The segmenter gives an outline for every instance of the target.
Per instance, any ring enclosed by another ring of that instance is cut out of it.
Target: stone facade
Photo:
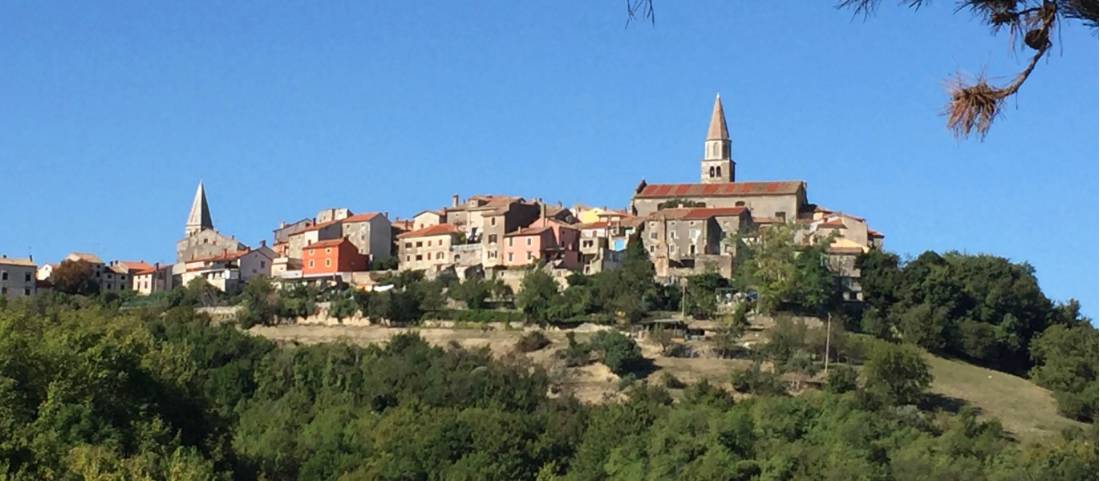
[[[753,227],[752,219],[748,209],[741,207],[727,208],[681,208],[665,209],[650,215],[644,221],[643,243],[654,265],[657,277],[665,279],[705,273],[709,271],[717,272],[727,277],[731,277],[736,251],[735,235]]]
[[[36,294],[36,277],[37,265],[30,259],[18,259],[0,256],[0,298],[14,299],[32,296]]]
[[[451,250],[452,246],[458,243],[461,233],[456,226],[448,224],[441,224],[399,235],[398,240],[399,270],[403,271],[412,270],[422,271],[432,274],[448,269],[453,265],[453,254]]]

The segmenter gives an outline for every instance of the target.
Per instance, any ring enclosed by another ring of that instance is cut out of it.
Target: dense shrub
[[[551,344],[551,342],[542,331],[529,331],[522,335],[516,344],[516,349],[521,352],[527,353],[540,350]]]
[[[617,374],[624,374],[637,367],[643,359],[639,346],[629,337],[615,330],[603,330],[593,335],[589,342],[591,350],[597,353],[601,362],[605,364],[611,371]]]

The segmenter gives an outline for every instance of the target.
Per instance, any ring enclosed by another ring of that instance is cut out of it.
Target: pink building
[[[576,269],[580,266],[579,242],[580,232],[566,224],[549,220],[540,219],[528,227],[505,235],[503,254],[504,265],[510,267],[525,266],[544,261],[557,268]]]

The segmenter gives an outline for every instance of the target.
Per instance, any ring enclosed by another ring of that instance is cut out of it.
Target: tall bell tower
[[[731,145],[720,95],[716,96],[706,138],[704,156],[701,162],[701,183],[706,184],[735,182],[735,163],[732,159],[731,152]]]

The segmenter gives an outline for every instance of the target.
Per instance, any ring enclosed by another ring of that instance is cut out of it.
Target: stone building
[[[743,207],[724,208],[670,208],[653,213],[643,221],[643,243],[654,265],[656,276],[661,280],[713,272],[728,277],[732,276],[736,254],[735,235],[753,229],[753,222],[749,210]]]
[[[812,209],[807,200],[805,181],[735,182],[735,163],[732,158],[731,143],[720,98],[716,98],[704,146],[704,156],[700,164],[700,184],[648,184],[644,180],[636,187],[631,203],[631,213],[643,218],[665,207],[747,207],[755,218],[776,219],[782,222],[796,220],[800,215]]]
[[[32,296],[36,294],[36,276],[37,266],[30,258],[22,259],[10,258],[5,255],[0,255],[0,298],[14,299]]]
[[[459,244],[462,234],[457,226],[450,224],[439,224],[399,235],[397,240],[399,261],[399,270],[404,271],[412,270],[423,271],[430,276],[451,268],[455,262],[452,246]]]
[[[452,197],[452,206],[446,209],[446,223],[455,226],[464,236],[459,243],[476,243],[481,245],[481,265],[487,269],[504,265],[502,251],[504,235],[528,226],[540,217],[540,206],[537,202],[528,201],[520,197],[489,195],[476,195],[470,197],[465,203],[459,204],[457,196]]]
[[[195,259],[214,256],[227,251],[233,252],[247,249],[247,247],[232,237],[223,235],[214,228],[204,189],[204,185],[199,182],[185,228],[185,236],[177,244],[177,262],[180,263]]]

